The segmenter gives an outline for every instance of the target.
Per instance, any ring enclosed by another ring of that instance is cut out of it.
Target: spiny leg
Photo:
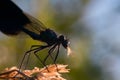
[[[48,67],[46,65],[37,54],[38,51],[41,51],[39,50],[35,51],[34,54],[40,62],[41,62],[48,72],[49,72]]]
[[[29,62],[30,56],[31,56],[31,52],[26,55],[27,56],[27,60],[25,65],[24,70],[26,69]]]
[[[41,62],[46,68],[49,73],[48,66],[47,68],[45,61],[46,63],[47,58],[50,56],[53,61],[54,62],[54,58],[52,57],[51,52],[52,54],[58,44],[56,43],[48,52],[48,54],[45,58],[43,63],[42,61],[38,55],[36,53],[40,50],[36,50],[34,53],[36,57],[37,57],[40,62],[41,60]],[[57,65],[54,63],[55,64],[57,68]]]
[[[39,47],[37,49],[33,51],[34,55],[35,53],[42,50],[48,47],[48,45],[46,46],[36,45],[38,46],[34,45],[34,47]],[[39,61],[44,65],[42,60],[39,58]],[[28,59],[27,62],[28,64]],[[36,55],[35,54],[35,56],[36,56]]]
[[[56,47],[51,51],[50,52],[48,55],[50,55],[51,59],[53,60],[53,62],[55,65],[57,69],[58,72],[58,68],[56,63],[51,54],[51,52],[52,54],[58,45],[56,45]]]
[[[26,58],[27,55],[29,56],[31,54],[30,52],[35,51],[39,49],[39,51],[47,47],[47,46],[41,46],[41,45],[33,45],[33,46],[31,46],[30,50],[25,53],[21,62],[20,67],[19,67],[19,71],[21,68],[23,64],[24,60]],[[37,48],[34,48],[34,47],[37,47]],[[33,47],[34,49],[32,49]],[[29,54],[29,55],[28,54]],[[28,60],[27,60],[28,61]]]
[[[59,54],[59,51],[60,45],[59,43],[57,50],[56,57],[55,55],[54,63],[56,63],[57,58]]]
[[[26,57],[28,55],[29,57],[30,53],[31,52],[39,48],[31,49],[36,45],[32,45],[34,46],[31,46],[30,50],[26,52],[25,53],[22,60],[20,64],[19,69],[20,70]],[[38,45],[37,44],[37,46],[38,46]],[[40,45],[39,44],[39,46],[40,46]]]
[[[28,56],[24,70],[25,69],[26,69],[27,66],[30,58],[31,53],[29,51],[32,50],[33,50],[33,52],[34,52],[40,49],[41,49],[42,46],[40,45],[32,45],[30,49],[28,52],[27,50],[28,54],[27,53]],[[34,50],[31,48],[37,49],[35,50]],[[38,48],[36,48],[36,47],[37,47]],[[31,52],[32,52],[32,51],[31,51]]]
[[[60,44],[58,44],[57,47],[57,52],[55,56],[55,60],[54,58],[53,63],[55,64],[57,71],[59,71],[57,66],[56,63],[57,58],[59,53]],[[51,54],[51,56],[52,56],[52,55]]]
[[[59,51],[58,49],[57,51],[57,55],[55,56],[55,60],[52,56],[51,53],[53,53],[56,48],[57,45],[59,49],[60,44],[55,44],[48,52],[48,54],[44,60],[44,64],[45,63],[49,56],[50,56],[53,61],[53,62],[55,65],[57,69],[58,72],[57,64],[56,66],[56,61]]]
[[[31,46],[30,50],[27,51],[26,53],[28,53],[37,49],[36,48],[43,47],[43,45],[33,45]],[[35,47],[37,47],[35,48]],[[33,49],[34,48],[34,49]]]
[[[56,43],[52,48],[50,48],[49,52],[48,50],[48,55],[45,57],[44,62],[45,63],[49,56],[50,56],[52,60],[54,60],[51,54],[51,52],[52,54],[55,49],[57,45]]]

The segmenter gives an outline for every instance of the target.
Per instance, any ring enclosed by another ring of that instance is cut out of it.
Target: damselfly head
[[[67,49],[67,54],[68,56],[72,54],[72,51],[70,47],[70,43],[69,39],[64,39],[64,42],[63,40],[62,44],[65,49]]]
[[[66,50],[67,48],[68,47],[70,43],[68,39],[65,39],[62,43],[63,46]]]
[[[58,39],[59,39],[59,41],[63,46],[66,50],[67,49],[69,42],[68,38],[67,40],[63,35],[60,35]]]
[[[70,41],[67,39],[62,35],[60,35],[59,38],[59,40],[62,44],[65,49],[67,49],[67,55],[69,56],[72,52],[69,46],[70,45]]]

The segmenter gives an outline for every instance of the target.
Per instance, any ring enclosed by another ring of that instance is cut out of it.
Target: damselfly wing
[[[15,35],[22,31],[21,28],[21,27],[25,27],[23,26],[27,24],[31,22],[30,21],[26,16],[27,15],[24,15],[23,11],[16,5],[10,0],[0,0],[0,31],[4,33],[4,34],[11,35]]]

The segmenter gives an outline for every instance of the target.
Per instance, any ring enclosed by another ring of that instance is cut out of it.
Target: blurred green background
[[[101,80],[101,68],[93,64],[90,60],[89,55],[90,57],[91,40],[91,36],[89,30],[81,23],[81,19],[83,14],[83,12],[86,6],[89,2],[89,0],[13,0],[23,11],[35,17],[45,24],[47,27],[52,29],[58,33],[59,34],[63,34],[67,36],[67,38],[69,38],[71,43],[70,45],[73,52],[72,56],[68,57],[67,56],[65,49],[63,48],[60,49],[60,53],[58,59],[57,58],[57,63],[66,64],[68,64],[68,68],[70,69],[70,73],[68,73],[64,75],[66,79],[71,80]],[[18,66],[25,52],[30,49],[31,45],[35,45],[38,44],[42,45],[43,43],[33,40],[28,36],[24,34],[25,35],[11,36],[7,36],[1,33],[0,34],[0,57],[1,55],[0,62],[0,70],[1,72],[4,68],[14,66]],[[41,67],[42,67],[42,63],[41,65],[37,59],[36,59],[34,55],[32,55],[29,62],[28,67],[29,68],[31,69],[36,66]],[[43,59],[47,52],[47,50],[42,50],[44,51],[39,52],[39,56],[43,58]],[[53,61],[49,60],[48,59],[47,64],[49,64]]]

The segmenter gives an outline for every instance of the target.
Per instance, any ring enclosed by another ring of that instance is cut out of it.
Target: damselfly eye
[[[68,40],[64,40],[62,43],[63,47],[67,49],[69,42]]]
[[[62,42],[66,41],[64,40],[64,36],[62,35],[59,36],[59,41]]]

